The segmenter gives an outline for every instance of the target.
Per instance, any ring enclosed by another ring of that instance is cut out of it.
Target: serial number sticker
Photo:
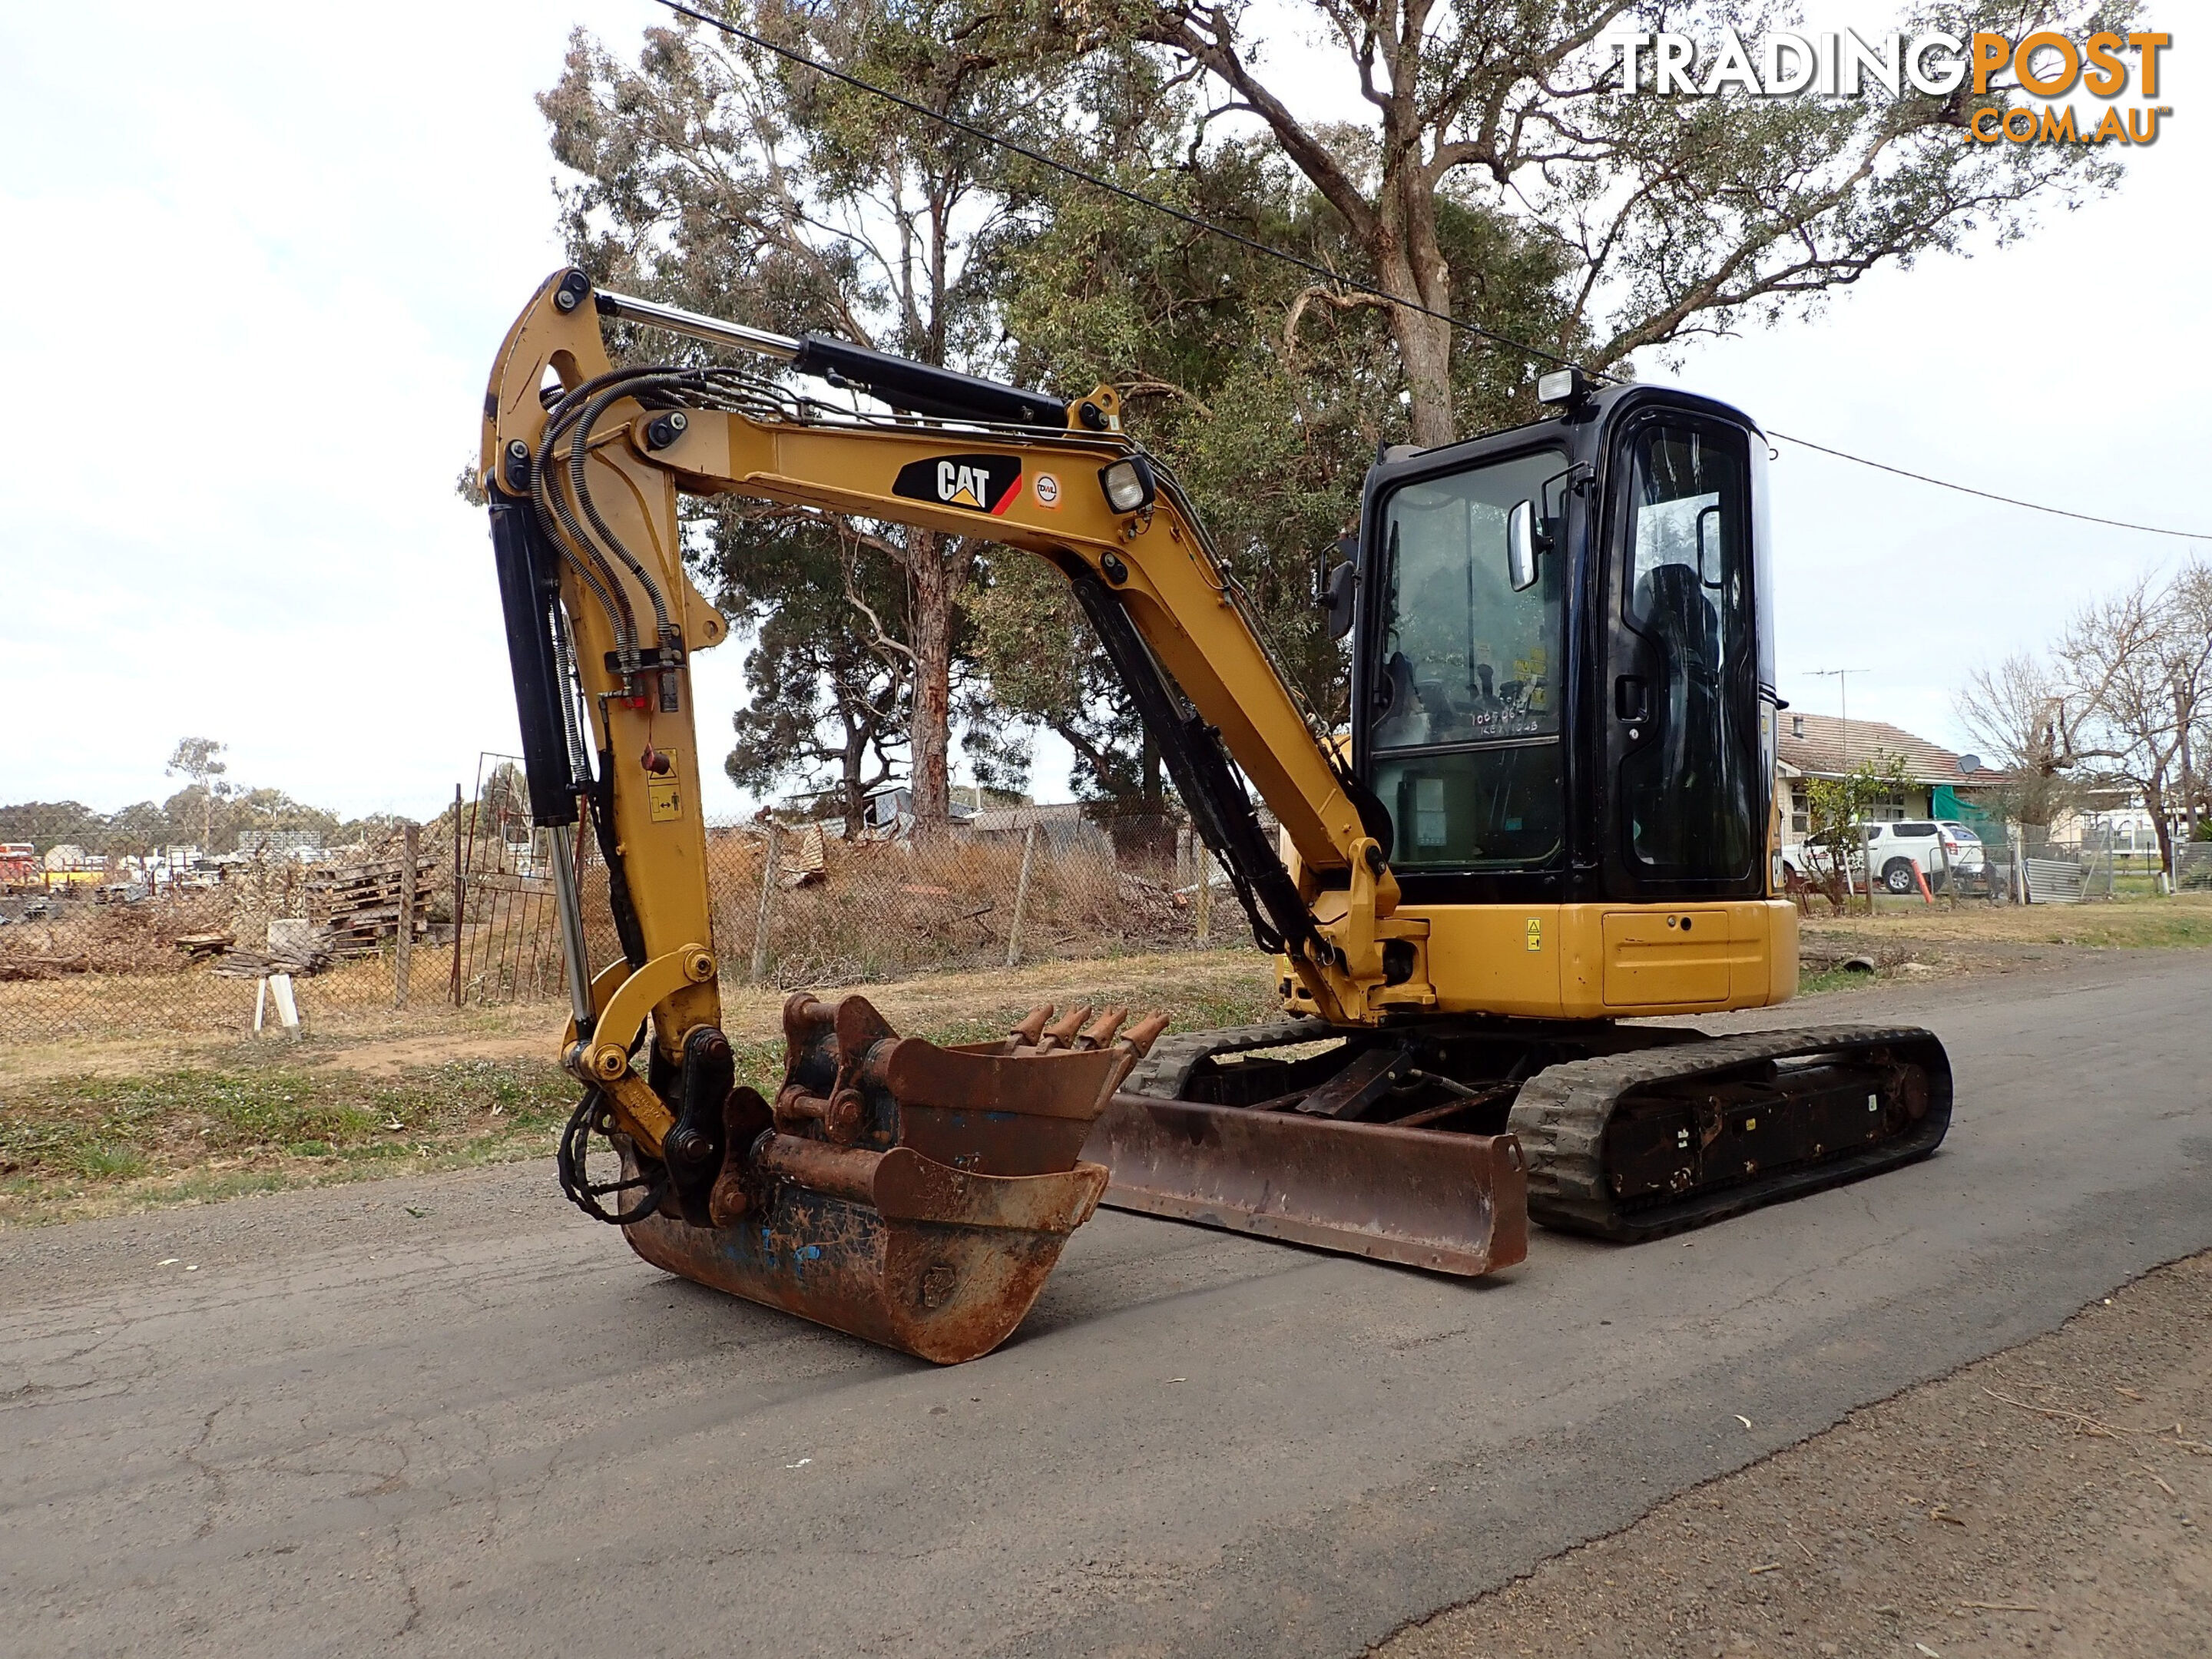
[[[650,822],[675,822],[681,817],[680,785],[674,781],[649,782],[647,786],[648,813]]]
[[[1526,947],[1528,952],[1540,952],[1542,948],[1542,933],[1540,919],[1530,918],[1526,922]]]

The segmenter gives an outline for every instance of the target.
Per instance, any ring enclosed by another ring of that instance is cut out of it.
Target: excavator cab
[[[1284,959],[1288,1024],[1166,1038],[1102,1118],[1089,1151],[1115,1170],[1106,1202],[1449,1272],[1484,1273],[1522,1258],[1524,1213],[1561,1228],[1628,1240],[1671,1231],[1923,1155],[1943,1138],[1951,1085],[1941,1045],[1924,1032],[1846,1028],[1718,1041],[1680,1027],[1622,1024],[1625,1017],[1736,1010],[1786,1000],[1796,988],[1796,910],[1780,897],[1773,812],[1775,693],[1765,437],[1741,412],[1679,390],[1631,385],[1598,390],[1563,374],[1551,417],[1442,449],[1388,451],[1365,482],[1361,532],[1324,587],[1334,631],[1352,641],[1351,774],[1396,887],[1397,971],[1429,1000],[1316,1051],[1310,1039],[1324,1010]],[[1291,861],[1291,875],[1319,910],[1344,878]]]
[[[1539,905],[1766,898],[1774,693],[1763,522],[1765,442],[1747,418],[1723,405],[1672,391],[1632,386],[1579,396],[1555,418],[1454,447],[1385,459],[1366,483],[1352,656],[1352,764],[1387,811],[1401,905]]]

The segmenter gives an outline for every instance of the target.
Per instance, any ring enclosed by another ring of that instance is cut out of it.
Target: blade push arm
[[[1199,829],[1228,868],[1261,933],[1334,1019],[1359,1024],[1430,1002],[1420,923],[1393,920],[1397,889],[1336,758],[1311,729],[1238,605],[1235,590],[1181,492],[1121,432],[1110,389],[1032,415],[1041,395],[811,337],[797,341],[590,289],[579,271],[550,278],[509,332],[484,408],[485,487],[532,554],[537,611],[509,596],[510,637],[528,743],[533,718],[526,670],[540,638],[551,641],[550,677],[562,678],[563,635],[572,642],[567,686],[538,699],[546,763],[532,755],[532,804],[543,823],[581,794],[595,804],[611,870],[628,880],[627,976],[578,1022],[585,1036],[620,1001],[623,1030],[600,1031],[603,1065],[635,1035],[628,1016],[649,991],[664,1057],[678,1063],[684,1028],[713,1013],[713,977],[669,979],[708,951],[705,860],[686,663],[690,651],[720,642],[727,626],[684,574],[676,495],[728,494],[984,538],[1044,557],[1067,577],[1162,752]],[[600,334],[602,314],[779,358],[934,419],[874,419],[826,410],[734,369],[611,369]],[[1273,809],[1299,860],[1295,881],[1261,831],[1230,757]],[[628,981],[657,963],[664,981],[626,996]]]

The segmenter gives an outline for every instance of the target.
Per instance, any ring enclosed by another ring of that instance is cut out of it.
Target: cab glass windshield
[[[1536,582],[1515,592],[1508,561],[1507,520],[1516,503],[1532,501],[1539,532],[1560,509],[1559,480],[1567,465],[1562,452],[1545,449],[1401,488],[1385,501],[1381,634],[1368,731],[1374,787],[1394,817],[1394,864],[1407,869],[1521,867],[1548,860],[1562,844],[1563,794],[1559,732],[1565,560],[1540,544]]]

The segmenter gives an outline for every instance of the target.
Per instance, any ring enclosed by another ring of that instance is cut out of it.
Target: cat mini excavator
[[[1074,1228],[1105,1203],[1441,1272],[1476,1276],[1524,1259],[1528,1222],[1628,1242],[1696,1225],[1926,1156],[1948,1127],[1952,1078],[1939,1042],[1911,1027],[1825,1026],[1723,1036],[1629,1019],[1763,1007],[1796,991],[1796,910],[1778,896],[1765,441],[1741,412],[1678,390],[1545,376],[1546,419],[1436,451],[1390,450],[1366,479],[1360,525],[1326,586],[1331,629],[1352,651],[1349,741],[1308,718],[1255,633],[1237,583],[1167,466],[1124,434],[1110,386],[1068,401],[812,336],[792,339],[604,290],[573,268],[550,276],[507,333],[483,405],[482,460],[534,818],[547,831],[573,1006],[563,1061],[584,1087],[558,1160],[568,1195],[663,1268],[938,1362],[988,1352],[1023,1318]],[[1040,1010],[1000,1042],[948,1048],[897,1035],[862,998],[787,1004],[787,1073],[773,1101],[738,1085],[720,1014],[688,662],[729,628],[685,575],[677,506],[682,492],[742,496],[984,538],[1048,560],[1065,575],[1279,975],[1282,1020],[1164,1037],[1164,1019]],[[607,325],[685,340],[681,359],[614,368],[602,339]],[[611,960],[592,959],[584,875],[603,866]],[[864,393],[894,413],[854,413],[797,394],[796,375]]]

